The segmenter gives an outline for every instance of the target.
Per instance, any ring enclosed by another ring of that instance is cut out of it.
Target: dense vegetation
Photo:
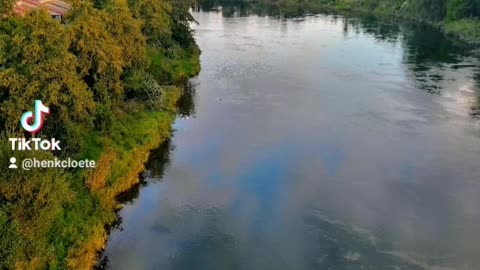
[[[329,10],[342,11],[354,11],[388,17],[400,17],[424,21],[440,27],[449,33],[454,34],[468,42],[475,43],[480,43],[480,0],[201,0],[202,5],[213,6],[217,4],[236,3],[252,3],[256,6],[275,8],[278,13],[287,16],[295,16],[307,12],[315,13],[321,11]]]
[[[138,182],[138,174],[147,158],[149,151],[168,137],[176,101],[180,94],[179,89],[170,85],[194,75],[199,71],[199,51],[193,39],[189,25],[193,20],[189,12],[192,0],[71,0],[72,9],[63,23],[53,20],[45,10],[36,10],[23,17],[15,16],[12,11],[14,0],[1,0],[0,5],[0,73],[0,192],[0,269],[90,269],[96,261],[96,252],[102,249],[106,238],[105,225],[115,221],[116,196]],[[40,99],[52,110],[44,129],[37,137],[61,139],[62,152],[11,152],[8,137],[29,137],[21,129],[19,122],[22,113],[33,109],[35,99]],[[6,169],[12,156],[21,161],[25,157],[43,159],[57,157],[91,158],[97,161],[97,169],[88,171],[44,169],[27,171]]]
[[[347,10],[357,10],[377,14],[381,16],[396,16],[424,21],[437,25],[443,28],[446,32],[454,34],[466,41],[476,43],[480,42],[480,0],[383,0],[320,0],[318,1],[338,9]]]

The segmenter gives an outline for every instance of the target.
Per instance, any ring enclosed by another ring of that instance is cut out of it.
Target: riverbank
[[[92,211],[97,211],[97,215],[92,216],[90,221],[87,216],[85,226],[82,230],[88,232],[83,239],[68,250],[67,264],[69,269],[90,269],[98,263],[98,253],[102,251],[108,238],[108,226],[117,221],[116,211],[120,209],[121,205],[116,198],[120,194],[129,190],[140,182],[140,175],[143,170],[151,152],[171,137],[171,128],[177,112],[177,103],[183,94],[183,88],[176,86],[165,86],[164,90],[163,105],[161,110],[152,110],[141,103],[133,102],[127,105],[129,109],[116,121],[107,135],[97,131],[92,131],[84,137],[86,148],[81,157],[97,160],[97,165],[96,169],[81,175],[90,194],[96,205]],[[199,55],[193,55],[179,61],[159,61],[158,64],[168,71],[169,76],[177,81],[197,75],[200,69]],[[83,200],[78,200],[76,205],[81,208]]]
[[[439,29],[447,34],[455,37],[464,42],[472,45],[476,45],[480,44],[480,3],[475,3],[476,6],[468,5],[463,0],[453,1],[440,1],[433,3],[421,0],[417,1],[393,0],[386,1],[374,0],[365,0],[361,1],[353,0],[307,0],[303,1],[287,0],[280,0],[276,1],[268,0],[251,1],[245,0],[222,0],[218,1],[204,0],[201,3],[210,7],[216,5],[229,4],[234,5],[240,3],[252,5],[254,9],[263,10],[268,10],[268,14],[277,14],[288,17],[292,17],[302,15],[306,13],[316,13],[327,12],[338,13],[348,15],[369,15],[384,19],[406,19],[429,24]]]
[[[450,34],[469,44],[476,45],[480,45],[480,20],[464,19],[458,21],[450,22],[440,27],[448,34]]]
[[[411,20],[426,23],[442,31],[446,34],[454,37],[470,45],[476,45],[480,44],[480,20],[477,18],[453,18],[447,19],[446,17],[442,19],[438,17],[415,12],[409,11],[406,4],[399,5],[397,4],[372,5],[368,6],[363,5],[358,1],[341,0],[333,4],[328,4],[320,5],[321,8],[343,13],[360,13],[366,15],[372,15],[384,19],[390,19],[394,18]],[[409,3],[406,1],[402,3]],[[449,12],[447,11],[447,17]]]
[[[91,269],[97,264],[97,256],[107,241],[107,226],[117,220],[115,212],[119,207],[115,196],[139,183],[139,175],[150,152],[171,136],[171,127],[177,110],[176,104],[182,93],[178,83],[198,74],[200,67],[199,57],[200,53],[190,30],[189,4],[183,1],[150,0],[130,2],[121,1],[73,1],[70,12],[63,22],[55,20],[44,10],[33,10],[24,16],[8,14],[0,16],[0,109],[0,163],[4,164],[0,170],[0,269]],[[61,151],[12,151],[8,138],[31,138],[19,123],[22,113],[33,110],[34,100],[40,100],[51,110],[42,130],[34,136],[44,138],[54,138],[61,142]],[[98,162],[94,170],[39,168],[28,170],[14,170],[8,169],[12,157],[21,160],[89,159]]]
[[[84,138],[86,147],[78,159],[88,158],[97,161],[97,167],[91,171],[61,171],[49,170],[27,171],[16,174],[2,170],[0,176],[9,182],[2,181],[0,189],[6,200],[18,197],[23,199],[18,204],[6,203],[0,212],[2,264],[20,269],[91,269],[97,264],[98,254],[104,248],[108,235],[106,227],[116,221],[116,212],[120,207],[116,196],[138,184],[140,180],[139,175],[142,171],[151,151],[159,146],[171,136],[171,127],[175,118],[176,104],[182,93],[179,87],[167,87],[165,99],[165,110],[151,110],[138,103],[130,103],[131,110],[121,116],[108,133],[90,130]],[[16,155],[19,160],[33,155],[40,159],[54,159],[52,154],[24,153]],[[7,145],[3,145],[0,159],[5,162],[12,154]],[[10,212],[21,220],[13,223],[6,214]],[[23,186],[23,190],[16,190],[19,186]]]
[[[480,20],[477,18],[462,18],[459,14],[458,17],[449,14],[456,13],[447,9],[454,9],[454,7],[446,7],[445,15],[434,15],[435,11],[431,11],[433,14],[426,14],[430,10],[417,10],[410,4],[406,1],[393,1],[382,3],[379,1],[367,1],[363,2],[359,1],[341,0],[334,3],[321,4],[320,8],[328,9],[334,11],[340,12],[359,13],[366,15],[372,15],[384,19],[389,19],[394,18],[412,20],[428,24],[442,31],[446,34],[454,37],[470,45],[476,45],[480,44]]]
[[[94,201],[96,205],[91,210],[97,213],[86,220],[84,227],[79,232],[86,231],[85,237],[76,243],[68,252],[68,269],[88,269],[97,264],[98,252],[102,251],[108,238],[106,227],[115,222],[117,218],[115,213],[121,206],[115,198],[120,194],[128,190],[140,182],[139,176],[142,171],[151,151],[157,148],[171,136],[171,127],[175,118],[176,104],[182,93],[180,88],[172,87],[167,90],[166,103],[166,110],[158,111],[151,111],[138,104],[130,104],[135,110],[121,118],[112,129],[111,136],[103,136],[96,131],[86,137],[89,145],[85,152],[84,156],[97,160],[97,166],[95,170],[87,172],[81,176],[91,196],[90,199]],[[77,200],[77,207],[83,207],[82,200]]]

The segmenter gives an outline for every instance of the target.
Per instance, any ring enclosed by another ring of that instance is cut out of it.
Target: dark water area
[[[391,269],[476,270],[480,264],[480,123],[478,116],[480,100],[480,66],[471,49],[461,46],[428,26],[380,22],[370,18],[351,18],[333,15],[317,15],[289,18],[272,16],[246,9],[230,7],[196,12],[196,39],[202,51],[202,73],[188,84],[186,94],[181,101],[173,138],[153,153],[143,176],[144,184],[134,191],[119,213],[121,222],[112,232],[102,260],[106,269],[218,270],[231,269],[299,269]]]

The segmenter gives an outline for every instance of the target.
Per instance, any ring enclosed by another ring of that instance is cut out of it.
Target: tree
[[[9,15],[12,13],[13,13],[14,6],[16,1],[14,0],[3,0],[1,1],[0,2],[0,20],[3,14],[4,15]]]
[[[171,17],[173,22],[172,27],[173,39],[179,43],[182,46],[187,48],[195,44],[192,33],[190,27],[190,23],[196,21],[193,17],[190,12],[190,8],[196,4],[196,0],[170,0],[172,7]]]
[[[166,47],[170,46],[171,40],[171,19],[168,17],[172,10],[171,3],[164,0],[129,0],[129,4],[134,18],[139,19],[143,21],[143,33],[149,43],[159,47],[161,46]]]
[[[122,55],[123,52],[121,48],[108,30],[107,22],[109,19],[107,14],[103,11],[94,8],[91,2],[80,2],[74,6],[73,10],[67,18],[68,30],[71,41],[69,51],[75,55],[79,63],[77,71],[89,87],[93,92],[95,101],[102,104],[110,105],[112,101],[118,101],[123,99],[123,86],[120,79],[125,65]]]
[[[134,18],[126,0],[111,0],[107,2],[105,10],[106,14],[106,29],[112,36],[116,43],[121,49],[122,60],[124,68],[130,68],[134,67],[138,68],[147,66],[146,51],[146,39],[142,34],[142,30],[143,24],[141,20]]]
[[[92,95],[87,86],[76,72],[79,65],[76,57],[68,51],[70,44],[67,32],[59,22],[52,20],[49,14],[41,10],[37,10],[23,18],[13,18],[0,22],[0,110],[1,114],[0,125],[8,131],[19,131],[19,122],[22,112],[32,110],[34,99],[41,99],[54,110],[60,122],[65,123],[71,122],[86,123],[90,121],[90,114],[94,107]]]
[[[446,20],[448,21],[452,21],[460,19],[466,17],[469,12],[469,5],[468,1],[464,0],[449,0],[447,6]]]

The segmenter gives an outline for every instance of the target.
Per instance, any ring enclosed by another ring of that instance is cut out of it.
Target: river
[[[254,14],[243,10],[225,10],[196,11],[195,37],[202,51],[200,75],[189,82],[174,129],[174,137],[153,153],[143,177],[144,181],[119,213],[120,223],[112,230],[102,261],[105,269],[218,270],[390,269],[394,270],[413,269],[478,269],[480,261],[480,120],[476,115],[480,97],[480,66],[472,52],[426,25],[380,22],[370,18],[353,18],[331,15],[316,15],[288,19]]]

